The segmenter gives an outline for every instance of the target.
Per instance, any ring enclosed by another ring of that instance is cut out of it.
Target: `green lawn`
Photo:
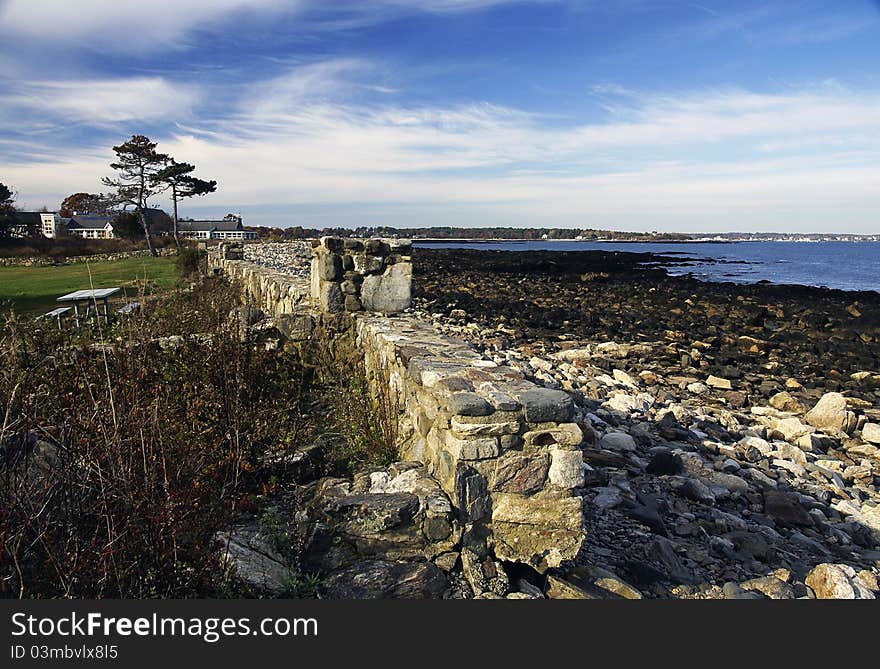
[[[84,262],[62,266],[0,267],[0,312],[8,309],[11,302],[18,314],[31,314],[48,311],[58,306],[55,298],[73,291],[92,288],[125,287],[125,292],[131,296],[137,295],[136,281],[146,279],[154,289],[163,290],[173,286],[178,278],[174,257],[136,257],[114,261]]]

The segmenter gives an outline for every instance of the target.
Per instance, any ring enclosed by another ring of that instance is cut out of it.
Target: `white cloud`
[[[56,40],[74,42],[88,40],[83,45],[97,48],[120,47],[139,49],[165,45],[179,38],[195,27],[218,21],[237,11],[264,12],[297,10],[304,3],[293,0],[152,0],[148,2],[121,0],[8,0],[0,9],[0,26],[11,33],[37,36],[44,40]]]
[[[470,11],[503,4],[533,4],[555,2],[559,0],[335,0],[331,3],[324,0],[141,0],[8,0],[0,5],[0,30],[12,35],[29,35],[45,41],[56,40],[101,50],[114,49],[139,51],[185,45],[179,41],[193,30],[219,24],[238,14],[260,17],[295,16],[305,21],[305,15],[344,13],[361,25],[382,20],[400,12],[448,13]]]
[[[30,82],[19,85],[15,93],[0,95],[0,99],[8,114],[18,108],[28,109],[32,115],[93,124],[117,123],[127,121],[153,121],[165,119],[183,119],[200,99],[199,86],[192,84],[176,84],[160,77],[138,77],[95,80],[75,80]]]
[[[310,223],[289,213],[303,207],[324,212],[325,224],[361,224],[367,213],[393,224],[484,224],[602,225],[648,229],[715,230],[735,228],[878,231],[870,211],[880,206],[876,166],[880,157],[880,93],[852,92],[839,87],[768,94],[741,90],[703,91],[677,95],[639,95],[631,92],[606,120],[561,125],[559,120],[487,103],[412,107],[385,101],[351,104],[350,91],[371,85],[372,69],[363,61],[340,60],[292,68],[282,76],[249,87],[230,115],[213,124],[192,124],[159,142],[161,149],[198,166],[204,177],[219,180],[217,194],[186,206],[221,214],[228,210],[277,212],[252,221],[268,224]],[[14,168],[6,180],[36,202],[59,200],[73,190],[92,190],[84,176],[96,183],[108,170],[109,157],[105,149],[82,161],[71,159]]]

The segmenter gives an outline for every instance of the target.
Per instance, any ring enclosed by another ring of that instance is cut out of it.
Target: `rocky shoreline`
[[[585,437],[582,447],[586,476],[587,539],[578,562],[554,577],[568,584],[556,594],[587,596],[603,578],[621,581],[620,596],[711,598],[831,596],[829,588],[856,598],[873,598],[880,559],[880,426],[880,295],[791,286],[712,284],[667,275],[659,258],[644,254],[597,252],[502,252],[419,249],[415,259],[414,310],[442,332],[465,339],[491,360],[514,367],[545,386],[567,390],[575,397]]]
[[[321,480],[312,485],[296,532],[325,532],[311,561],[329,576],[327,596],[357,597],[672,598],[721,599],[876,598],[880,556],[880,295],[793,286],[710,284],[666,274],[661,256],[612,252],[500,252],[453,249],[415,249],[412,313],[440,332],[466,341],[489,361],[514,368],[539,385],[566,391],[574,400],[585,484],[580,490],[585,519],[583,548],[575,560],[542,574],[517,563],[476,560],[465,546],[449,545],[440,529],[449,519],[447,505],[422,498],[436,487],[419,463],[398,463],[383,471],[364,472],[349,481]],[[275,245],[268,251],[251,249],[253,260],[302,271],[306,245]]]

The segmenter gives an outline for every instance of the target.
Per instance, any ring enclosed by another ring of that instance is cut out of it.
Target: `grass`
[[[113,261],[106,261],[91,263],[78,263],[62,266],[0,267],[0,312],[12,305],[18,314],[32,314],[53,309],[57,306],[57,297],[76,290],[94,288],[123,286],[130,295],[137,295],[137,282],[145,280],[152,289],[164,290],[173,286],[178,278],[174,257],[147,258],[136,257]]]

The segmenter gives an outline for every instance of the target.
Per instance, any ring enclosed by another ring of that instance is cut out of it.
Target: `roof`
[[[17,211],[14,215],[19,224],[24,225],[38,225],[42,223],[41,212],[25,212]]]
[[[68,227],[72,229],[104,229],[107,224],[112,224],[113,218],[109,216],[89,215],[76,215],[68,221]]]
[[[183,231],[199,232],[222,231],[237,231],[244,230],[240,220],[181,220],[178,224],[179,229]]]

